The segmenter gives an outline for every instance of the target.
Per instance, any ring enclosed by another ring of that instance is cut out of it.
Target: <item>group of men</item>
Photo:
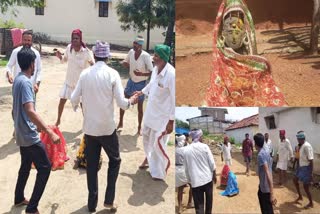
[[[202,132],[199,128],[189,132],[192,139],[192,144],[186,144],[184,135],[176,137],[176,186],[178,189],[178,197],[179,213],[182,213],[182,202],[183,187],[188,183],[192,190],[192,195],[189,193],[188,207],[190,207],[190,196],[193,196],[194,206],[197,214],[204,213],[208,214],[212,213],[212,187],[216,180],[216,165],[211,151],[208,145],[202,143]],[[255,148],[257,151],[257,173],[259,180],[258,196],[261,212],[267,214],[273,213],[273,205],[277,204],[273,191],[273,178],[272,174],[273,154],[276,152],[270,141],[268,132],[264,135],[260,133],[255,134],[252,141],[247,133],[242,145],[242,154],[246,163],[246,173],[248,177],[250,174],[249,170]],[[299,131],[296,135],[299,150],[298,161],[298,166],[294,175],[293,181],[297,191],[298,197],[295,203],[299,203],[302,198],[299,186],[299,181],[303,182],[303,185],[309,201],[305,208],[309,208],[313,207],[312,197],[309,190],[313,175],[313,150],[311,144],[306,141],[306,135],[304,131]],[[225,136],[222,148],[222,160],[227,165],[231,166],[231,147],[228,136]],[[282,150],[282,147],[289,149],[287,145],[288,140],[285,136],[285,131],[280,129],[279,142],[277,156],[281,156],[285,154]],[[278,161],[277,168],[282,170],[286,169],[282,166],[286,166],[284,161],[288,162],[291,153],[288,150],[287,156],[276,159],[283,161]]]
[[[142,50],[144,40],[140,35],[133,41],[133,49],[129,51],[128,56],[123,64],[130,69],[130,77],[126,89],[123,89],[119,73],[107,65],[107,60],[111,57],[109,44],[98,40],[92,49],[93,55],[82,39],[82,30],[76,29],[71,34],[71,43],[67,47],[63,56],[58,50],[55,55],[63,62],[68,62],[66,77],[60,96],[56,126],[60,125],[62,112],[66,101],[70,100],[75,112],[80,104],[83,114],[83,131],[85,135],[87,162],[88,210],[93,213],[97,207],[98,197],[98,190],[97,175],[101,148],[105,151],[109,159],[108,180],[104,203],[104,207],[116,210],[115,197],[115,188],[121,162],[118,139],[114,117],[114,100],[121,109],[125,110],[138,102],[138,132],[141,132],[143,96],[148,95],[148,102],[143,121],[144,125],[142,131],[145,155],[142,167],[150,167],[150,174],[154,180],[164,180],[170,163],[166,150],[166,146],[169,136],[173,129],[175,102],[175,68],[169,63],[170,55],[170,47],[163,45],[156,45],[154,49],[153,66],[150,55]],[[39,91],[41,67],[41,60],[39,52],[32,47],[32,31],[24,31],[23,36],[23,45],[13,50],[7,68],[7,77],[9,82],[13,84],[13,113],[16,143],[20,147],[21,163],[15,191],[15,205],[27,205],[26,213],[39,213],[37,207],[50,175],[51,165],[39,136],[38,132],[42,131],[48,134],[53,143],[59,143],[60,139],[41,118],[35,110],[35,93]],[[38,171],[35,186],[30,200],[25,199],[24,192],[30,171],[32,161]],[[123,126],[123,111],[121,111],[118,129]],[[145,81],[151,76],[150,83]]]
[[[275,157],[277,163],[276,168],[278,169],[279,177],[278,185],[282,187],[285,182],[286,172],[288,168],[289,159],[292,163],[297,162],[297,167],[294,174],[293,182],[299,197],[294,201],[298,204],[302,197],[299,185],[299,181],[303,182],[303,186],[309,201],[309,202],[305,207],[306,209],[314,207],[310,190],[310,186],[313,179],[313,149],[310,143],[306,142],[306,135],[304,131],[297,132],[296,136],[298,143],[295,149],[295,158],[293,151],[292,146],[286,135],[286,130],[279,130],[279,142],[277,145],[273,145],[269,137],[269,133],[261,134],[256,134],[254,137],[254,144],[249,138],[249,134],[245,134],[246,137],[242,144],[242,151],[247,167],[246,173],[249,175],[249,169],[252,158],[254,145],[258,151],[257,159],[258,169],[258,173],[260,181],[258,196],[262,213],[273,213],[273,206],[276,202],[273,195],[272,165]]]

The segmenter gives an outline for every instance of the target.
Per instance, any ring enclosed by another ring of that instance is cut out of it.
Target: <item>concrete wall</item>
[[[200,117],[189,119],[190,130],[195,129],[201,129],[204,131],[208,131],[210,135],[211,134],[219,134],[224,132],[224,127],[222,122],[218,121],[214,121],[214,118],[209,116],[210,117]]]
[[[298,144],[295,134],[299,131],[303,129],[306,133],[306,139],[313,147],[315,159],[314,162],[314,168],[316,173],[320,175],[320,124],[312,121],[312,117],[311,108],[259,108],[259,132],[263,133],[268,132],[274,146],[277,150],[277,145],[279,141],[279,130],[284,129],[286,130],[286,136],[290,141],[293,148]],[[276,124],[276,129],[268,129],[264,117],[274,115]]]
[[[116,11],[117,0],[112,0],[109,5],[108,17],[99,17],[99,3],[94,0],[87,0],[83,1],[75,0],[46,0],[46,6],[44,9],[44,16],[35,15],[35,8],[16,7],[19,16],[15,17],[9,13],[4,15],[0,13],[0,18],[7,20],[11,18],[17,22],[22,22],[26,28],[35,30],[33,32],[40,32],[48,34],[53,40],[66,42],[70,42],[70,35],[72,30],[78,28],[82,29],[84,41],[88,43],[95,43],[96,40],[101,40],[109,42],[109,43],[131,47],[133,39],[138,35],[143,35],[146,39],[146,32],[137,33],[131,30],[125,32],[121,30]],[[160,29],[159,28],[151,31],[151,45],[154,46],[156,44],[164,42],[164,37],[162,34],[165,30],[164,28]]]
[[[242,142],[245,138],[245,134],[248,133],[249,133],[249,138],[253,140],[253,136],[258,132],[258,126],[249,126],[251,127],[238,128],[240,129],[227,130],[226,133],[230,139],[231,137],[235,138],[235,142],[238,143],[242,143]]]
[[[221,120],[225,120],[225,110],[221,109],[217,109],[203,108],[199,108],[200,111],[201,109],[201,113],[202,117],[204,115],[209,115],[215,118],[216,119]]]

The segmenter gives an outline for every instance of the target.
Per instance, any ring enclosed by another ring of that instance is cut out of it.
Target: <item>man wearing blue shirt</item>
[[[265,147],[264,146],[264,136],[260,133],[259,133],[254,136],[255,146],[258,151],[258,166],[259,186],[258,197],[262,214],[273,214],[273,207],[276,203],[276,199],[274,198],[273,191],[272,169],[272,158],[270,157],[269,150]]]
[[[29,48],[25,47],[20,50],[17,55],[18,62],[22,72],[19,73],[13,84],[13,114],[16,142],[20,148],[21,162],[15,192],[15,197],[14,201],[15,205],[27,205],[26,212],[28,214],[32,213],[37,214],[38,213],[37,207],[43,193],[50,174],[51,166],[44,147],[38,135],[38,131],[43,131],[48,134],[53,143],[59,143],[60,141],[59,136],[54,133],[43,121],[35,111],[34,102],[35,102],[33,85],[30,79],[34,73],[36,54]],[[32,162],[34,164],[37,170],[37,175],[35,184],[32,195],[29,202],[24,196],[24,191],[30,172]]]

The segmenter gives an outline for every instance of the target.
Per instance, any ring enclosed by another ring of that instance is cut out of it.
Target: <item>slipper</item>
[[[19,206],[28,205],[29,203],[29,201],[25,199],[23,201],[19,203],[15,203],[14,206]]]
[[[104,204],[104,207],[111,210],[112,211],[117,211],[118,205],[116,204]]]
[[[139,169],[143,170],[144,169],[146,169],[150,167],[147,165],[140,165],[139,168]]]
[[[40,214],[39,211],[35,211],[37,212],[31,213],[26,212],[26,214]]]
[[[163,181],[163,179],[157,178],[153,178],[152,176],[152,180],[157,181]]]

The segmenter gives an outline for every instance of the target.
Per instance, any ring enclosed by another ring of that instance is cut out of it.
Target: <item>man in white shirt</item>
[[[310,185],[313,180],[313,161],[314,157],[313,153],[313,149],[310,143],[309,143],[305,140],[306,138],[304,131],[299,131],[296,136],[298,141],[299,145],[301,145],[299,153],[299,165],[294,178],[293,180],[298,194],[298,199],[295,201],[298,202],[303,199],[300,190],[299,184],[299,180],[303,182],[303,186],[307,196],[309,200],[309,205],[308,203],[305,207],[306,209],[311,208],[313,207],[313,203],[312,198],[310,191]]]
[[[144,118],[144,126],[142,131],[144,147],[146,158],[140,166],[139,168],[145,168],[149,162],[150,174],[154,180],[163,180],[165,177],[170,164],[169,158],[166,152],[166,146],[169,139],[169,135],[173,130],[173,126],[175,115],[175,69],[172,65],[168,63],[170,55],[170,47],[165,45],[156,45],[154,51],[155,51],[154,58],[155,67],[152,73],[151,79],[149,83],[142,91],[136,92],[139,96],[143,94],[148,95],[148,100]]]
[[[61,118],[64,108],[66,101],[71,98],[71,95],[79,79],[79,77],[82,71],[87,68],[95,62],[91,54],[91,52],[86,46],[82,40],[82,31],[79,29],[74,29],[71,34],[71,44],[68,45],[63,56],[58,50],[55,55],[59,58],[62,63],[68,62],[65,82],[60,92],[60,99],[58,107],[58,116],[55,125],[59,126],[61,122]]]
[[[229,140],[228,136],[225,136],[224,138],[224,142],[222,146],[222,150],[221,157],[222,161],[225,161],[225,165],[231,166],[232,164],[232,157],[231,152],[232,148],[230,143]]]
[[[85,136],[87,155],[87,183],[89,192],[88,203],[88,208],[90,212],[94,212],[97,205],[98,197],[98,190],[97,175],[99,163],[101,148],[103,148],[109,159],[108,180],[104,203],[104,207],[112,209],[116,209],[118,205],[114,204],[116,179],[117,181],[121,160],[120,156],[118,138],[116,132],[116,125],[114,119],[114,98],[118,106],[124,109],[128,109],[130,105],[137,102],[138,96],[136,95],[128,99],[124,97],[123,89],[119,73],[115,70],[107,66],[106,62],[110,54],[110,48],[108,43],[97,41],[96,45],[93,50],[96,63],[82,72],[79,80],[74,91],[71,96],[71,102],[75,110],[80,102],[80,98],[82,99],[83,117],[84,115],[83,128]]]
[[[18,75],[21,71],[21,69],[18,63],[17,55],[20,50],[24,47],[31,48],[31,50],[35,53],[36,57],[34,65],[35,66],[34,70],[34,74],[30,79],[33,86],[33,89],[36,96],[37,91],[38,92],[40,84],[41,78],[40,73],[41,75],[41,59],[40,54],[37,50],[32,47],[33,41],[33,32],[28,30],[23,32],[22,37],[22,46],[20,46],[16,48],[12,51],[11,55],[6,67],[6,76],[9,83],[12,84],[14,80]],[[13,137],[15,136],[15,132],[13,132]],[[13,112],[12,115],[13,117]]]
[[[279,169],[279,183],[278,183],[281,187],[286,180],[286,173],[288,166],[288,162],[289,160],[293,161],[294,158],[293,153],[293,152],[290,141],[286,138],[285,133],[286,133],[285,130],[280,130],[279,133],[280,140],[279,142],[277,156],[277,164],[276,168]]]
[[[192,139],[192,142],[189,146],[185,147],[184,154],[184,161],[186,173],[189,183],[191,183],[192,191],[196,213],[197,214],[212,214],[213,190],[213,182],[216,183],[216,167],[214,159],[211,151],[208,145],[202,143],[202,130],[198,129],[190,131],[190,135]],[[204,203],[204,193],[206,200],[205,198],[206,203]]]
[[[133,43],[133,49],[130,50],[126,58],[123,62],[123,66],[129,68],[129,73],[130,77],[128,81],[124,92],[126,98],[132,96],[134,92],[143,90],[142,89],[146,86],[146,82],[149,77],[152,73],[153,67],[150,55],[142,49],[143,43],[144,45],[144,40],[142,36],[138,36]],[[143,95],[139,97],[137,108],[138,108],[138,134],[140,134],[142,120],[143,118],[143,105],[144,97]],[[120,116],[119,123],[117,129],[123,128],[123,119],[125,111],[120,108]]]
[[[271,139],[269,137],[269,133],[265,133],[264,135],[265,141],[264,140],[264,145],[269,151],[271,157],[273,157],[273,148]]]
[[[14,80],[14,79],[21,71],[21,69],[18,63],[17,56],[18,52],[24,47],[32,48],[30,49],[35,53],[36,57],[35,62],[34,75],[30,78],[31,82],[33,85],[34,92],[36,93],[38,92],[41,79],[41,61],[40,54],[37,50],[32,47],[33,39],[33,35],[32,31],[23,31],[22,40],[22,46],[17,47],[13,50],[9,60],[6,67],[6,75],[9,83],[12,84]]]

